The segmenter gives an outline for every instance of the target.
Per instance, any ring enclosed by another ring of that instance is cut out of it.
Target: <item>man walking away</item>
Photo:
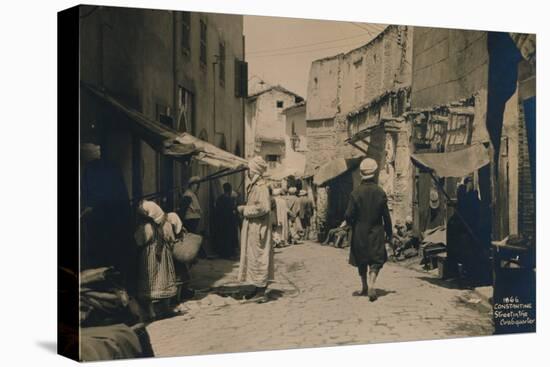
[[[378,167],[376,161],[370,158],[366,158],[360,163],[361,184],[351,194],[345,214],[345,220],[342,226],[348,223],[352,226],[352,234],[349,263],[357,267],[362,283],[362,290],[354,292],[354,296],[368,296],[371,302],[377,299],[375,285],[379,272],[387,260],[387,254],[385,246],[386,239],[391,242],[392,236],[392,225],[387,204],[387,197],[383,189],[373,181]]]
[[[302,189],[299,193],[299,198],[298,202],[299,206],[299,217],[301,224],[303,232],[303,240],[309,240],[310,220],[313,213],[313,204],[307,195],[307,191]]]

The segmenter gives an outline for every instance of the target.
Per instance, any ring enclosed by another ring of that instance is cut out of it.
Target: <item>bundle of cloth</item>
[[[445,226],[439,226],[432,229],[426,230],[423,234],[423,238],[420,247],[419,252],[422,257],[421,264],[427,269],[432,269],[437,266],[436,259],[437,255],[447,252],[447,230]]]
[[[80,354],[79,359],[84,362],[100,361],[120,359],[150,357],[154,356],[149,337],[145,328],[144,324],[137,324],[131,327],[124,324],[117,324],[113,325],[83,328],[81,333]]]
[[[103,267],[81,271],[80,277],[80,321],[82,326],[96,326],[107,325],[115,323],[134,323],[140,319],[139,311],[133,303],[125,289],[120,286],[120,273],[111,267]]]
[[[80,276],[80,338],[75,338],[67,342],[66,348],[72,349],[81,361],[93,361],[145,357],[152,357],[153,353],[149,338],[144,324],[140,322],[144,316],[136,300],[129,296],[126,290],[120,286],[121,274],[112,267],[102,267],[81,271]]]

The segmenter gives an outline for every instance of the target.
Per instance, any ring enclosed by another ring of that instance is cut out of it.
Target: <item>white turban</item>
[[[256,156],[251,159],[250,159],[248,163],[249,169],[250,171],[259,175],[263,175],[263,174],[267,169],[267,164],[264,160],[264,159],[259,156]]]
[[[141,214],[150,218],[156,223],[159,224],[163,221],[164,213],[162,209],[155,203],[151,201],[144,200],[141,204],[138,210]]]

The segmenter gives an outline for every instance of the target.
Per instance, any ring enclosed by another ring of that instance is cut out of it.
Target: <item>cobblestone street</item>
[[[348,251],[307,242],[301,245],[276,250],[276,282],[271,287],[275,299],[265,304],[257,304],[211,294],[199,300],[186,301],[183,315],[154,322],[147,327],[156,356],[168,356],[250,351],[304,347],[313,347],[488,335],[492,334],[490,310],[481,303],[467,302],[472,292],[450,287],[430,274],[408,269],[393,263],[387,263],[381,271],[377,287],[379,299],[372,303],[365,297],[351,297],[352,292],[360,288],[360,281],[355,268],[347,265]],[[201,260],[192,270],[195,289],[235,285],[238,263],[225,260]]]

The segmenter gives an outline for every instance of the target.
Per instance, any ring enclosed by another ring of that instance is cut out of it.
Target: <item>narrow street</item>
[[[365,297],[352,297],[351,293],[361,285],[355,269],[347,264],[348,251],[307,242],[303,244],[276,250],[276,283],[271,286],[273,300],[263,305],[212,294],[183,303],[183,315],[154,322],[147,327],[156,356],[167,356],[252,351],[306,347],[315,347],[487,335],[492,335],[491,311],[480,304],[469,304],[463,300],[471,292],[447,287],[431,274],[408,269],[393,263],[387,263],[381,272],[378,284],[379,299],[372,303]],[[195,290],[235,285],[238,263],[225,260],[201,260],[192,270]]]

